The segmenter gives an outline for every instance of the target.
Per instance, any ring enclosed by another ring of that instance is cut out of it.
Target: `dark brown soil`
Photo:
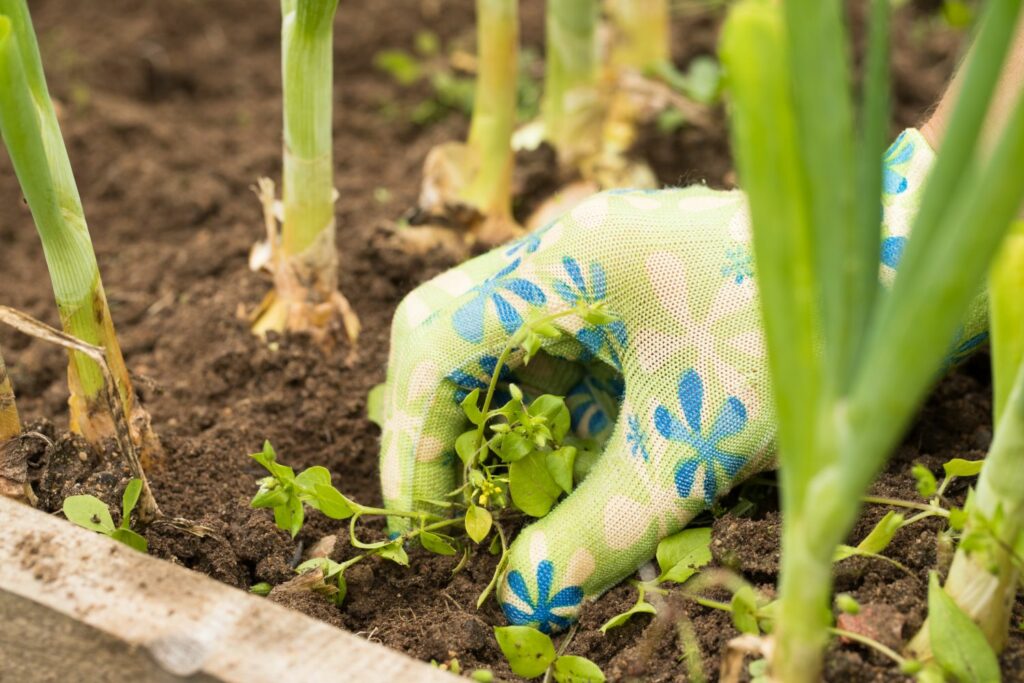
[[[430,29],[444,41],[472,39],[472,0],[399,0],[341,3],[337,28],[335,122],[341,284],[364,323],[359,361],[346,368],[343,348],[325,356],[305,338],[279,339],[273,350],[251,337],[237,313],[259,302],[270,283],[247,269],[247,248],[262,234],[260,208],[250,188],[258,176],[280,174],[279,30],[276,3],[245,0],[110,0],[99,2],[32,0],[52,92],[62,105],[63,126],[126,357],[167,453],[149,475],[163,512],[202,524],[202,536],[165,522],[146,532],[152,553],[243,588],[261,581],[279,584],[290,579],[303,548],[336,531],[336,524],[314,513],[294,543],[274,526],[269,513],[247,508],[261,470],[247,455],[269,438],[284,461],[297,467],[322,464],[334,473],[336,486],[365,503],[378,504],[377,464],[378,430],[365,418],[367,391],[383,379],[390,315],[404,293],[450,264],[442,256],[410,257],[393,248],[392,225],[415,200],[420,164],[431,145],[464,136],[467,120],[457,112],[426,127],[415,127],[402,115],[428,94],[425,85],[402,89],[372,67],[373,55],[382,48],[410,48],[417,30]],[[342,609],[311,593],[279,591],[276,600],[425,660],[458,657],[464,670],[485,666],[509,677],[490,629],[503,621],[492,602],[477,612],[474,601],[493,571],[494,559],[483,553],[453,576],[454,560],[412,551],[410,569],[372,560],[349,570],[349,596]],[[21,410],[44,436],[26,444],[46,509],[57,510],[64,495],[88,490],[115,501],[124,474],[66,435],[64,356],[55,348],[0,330]],[[736,634],[727,616],[671,595],[657,618],[641,617],[604,637],[596,627],[634,601],[633,589],[620,585],[588,609],[569,652],[592,657],[613,680],[686,681],[675,623],[682,615],[691,619],[706,671],[714,676],[723,644]],[[942,383],[897,458],[875,488],[885,495],[914,498],[909,464],[920,461],[936,471],[948,457],[981,457],[990,440],[989,389],[985,360],[980,357]],[[910,637],[923,620],[926,571],[938,565],[935,524],[922,523],[901,531],[887,554],[912,570],[913,577],[885,562],[851,559],[837,566],[837,590],[849,592],[897,627],[893,640]],[[896,55],[897,125],[913,124],[936,97],[955,59],[961,37],[911,5],[898,14]],[[5,154],[0,156],[0,240],[3,247],[2,302],[57,323],[41,249]],[[706,183],[721,187],[733,182],[723,113],[718,111],[712,124],[667,135],[646,130],[639,150],[666,184]],[[770,592],[778,560],[778,517],[769,483],[745,487],[745,495],[763,501],[750,517],[721,516],[714,524],[714,558]],[[903,681],[886,660],[853,645],[836,645],[828,657],[829,681]],[[678,64],[714,49],[720,11],[689,11],[674,23]],[[522,7],[524,41],[541,48],[542,2],[527,0]],[[1008,679],[1024,679],[1024,642],[1016,631],[1003,661]],[[885,511],[872,506],[858,525],[854,539],[864,535]],[[351,554],[342,540],[332,556]]]

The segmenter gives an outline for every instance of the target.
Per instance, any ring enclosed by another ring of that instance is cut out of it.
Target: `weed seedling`
[[[598,666],[585,657],[562,654],[570,642],[575,631],[572,631],[564,637],[557,652],[551,639],[547,634],[528,626],[508,626],[494,628],[497,641],[513,672],[523,678],[530,679],[545,676],[545,681],[552,679],[558,683],[600,683],[606,680],[604,675]]]
[[[122,518],[120,526],[115,526],[107,505],[97,497],[90,495],[81,495],[69,496],[64,500],[62,509],[67,519],[77,525],[110,537],[146,554],[148,546],[145,538],[130,528],[130,517],[139,499],[142,489],[142,480],[132,479],[125,488],[122,498]]]

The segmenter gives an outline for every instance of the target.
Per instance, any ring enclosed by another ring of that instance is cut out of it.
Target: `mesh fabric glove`
[[[565,627],[577,616],[583,599],[596,597],[652,558],[659,540],[682,529],[698,513],[744,478],[774,466],[775,426],[752,254],[750,221],[743,193],[693,188],[655,191],[610,191],[595,196],[545,228],[440,275],[408,295],[396,312],[392,332],[380,469],[386,506],[414,510],[424,499],[441,499],[460,484],[461,464],[454,451],[454,439],[470,426],[458,404],[471,389],[486,387],[499,353],[530,312],[569,309],[579,300],[606,301],[619,320],[595,327],[572,315],[555,323],[566,334],[544,346],[545,353],[523,368],[521,352],[510,357],[507,379],[546,392],[567,395],[577,432],[606,435],[603,453],[583,482],[545,517],[525,528],[512,545],[509,569],[497,595],[510,622],[552,631]],[[886,156],[881,278],[886,285],[893,279],[934,153],[913,129],[901,135]],[[950,359],[963,355],[984,340],[985,304],[974,303]],[[392,519],[392,530],[402,529],[403,520]]]

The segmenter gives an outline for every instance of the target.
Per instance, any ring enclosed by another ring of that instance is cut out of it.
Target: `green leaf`
[[[479,436],[477,430],[473,429],[465,432],[456,439],[455,446],[456,451],[465,466],[473,463],[479,449]]]
[[[257,595],[264,596],[268,595],[271,591],[273,587],[272,585],[266,582],[261,582],[250,586],[249,592]]]
[[[279,528],[289,532],[293,539],[301,529],[304,519],[304,510],[302,501],[297,496],[291,496],[284,505],[274,507],[275,522]]]
[[[519,509],[532,517],[542,517],[547,514],[560,495],[561,491],[546,467],[546,455],[542,452],[535,452],[527,457],[512,463],[509,467],[509,484],[512,500]]]
[[[128,484],[123,492],[122,501],[122,518],[121,527],[125,529],[129,527],[130,521],[130,516],[136,505],[140,496],[142,489],[142,480],[134,477]]]
[[[371,388],[367,395],[367,418],[374,424],[383,429],[384,417],[384,403],[386,395],[386,384],[382,383]]]
[[[340,520],[350,518],[354,513],[351,504],[336,488],[329,484],[316,484],[314,488],[315,492],[315,498],[310,500],[310,504],[318,509],[325,515],[331,518]]]
[[[498,446],[496,450],[499,456],[503,461],[511,463],[517,461],[530,454],[534,449],[533,444],[522,435],[516,432],[510,432],[501,436],[498,440]]]
[[[555,660],[552,673],[554,680],[558,683],[601,683],[606,680],[602,671],[594,662],[584,657],[572,655],[562,655]]]
[[[935,659],[944,671],[960,683],[999,683],[1000,671],[997,658],[981,630],[940,586],[937,573],[931,572],[928,599],[928,617],[930,642]]]
[[[420,65],[414,56],[403,50],[397,49],[380,50],[374,57],[373,62],[375,67],[387,73],[400,85],[409,86],[420,78],[423,72]]]
[[[465,520],[465,527],[470,538],[476,543],[480,543],[489,533],[493,522],[491,513],[485,508],[474,505],[470,505],[466,513]]]
[[[602,308],[587,307],[581,311],[580,315],[589,325],[599,326],[611,323],[619,319],[616,315]]]
[[[916,488],[918,492],[923,498],[928,499],[936,494],[938,487],[936,479],[933,473],[926,467],[920,464],[914,464],[911,471],[916,481]]]
[[[567,433],[570,427],[571,421],[570,413],[562,397],[546,394],[540,396],[531,403],[528,410],[529,414],[534,417],[542,416],[546,418],[546,423],[551,431],[552,436],[555,441],[560,443]]]
[[[547,454],[545,459],[547,468],[556,484],[567,494],[571,493],[573,488],[573,469],[577,451],[575,447],[569,446],[565,446]]]
[[[272,477],[268,477],[262,483],[260,488],[257,493],[250,502],[250,507],[255,508],[271,508],[285,505],[289,498],[289,491],[279,486],[277,480]]]
[[[307,571],[315,569],[321,569],[326,576],[329,568],[332,562],[329,558],[323,557],[315,557],[307,560],[296,566],[294,570],[297,574],[301,574]]]
[[[485,419],[479,408],[480,389],[474,389],[463,399],[460,405],[464,413],[471,423],[477,426],[481,425]]]
[[[745,586],[735,592],[731,601],[732,620],[735,627],[742,633],[754,635],[760,635],[760,630],[756,616],[757,608],[757,599],[753,587]]]
[[[87,529],[109,535],[113,534],[115,527],[111,515],[105,503],[93,495],[74,495],[65,499],[63,503],[62,508],[66,518],[77,525]]]
[[[847,545],[840,545],[837,549],[833,560],[837,562],[859,554],[880,554],[890,543],[894,535],[901,527],[905,517],[890,510],[876,525],[868,535],[854,549]]]
[[[658,580],[660,582],[670,581],[678,583],[682,583],[689,579],[697,570],[711,561],[712,557],[710,549],[711,535],[711,528],[688,528],[664,539],[658,544],[656,555],[661,574]]]
[[[265,441],[261,452],[252,454],[250,456],[262,465],[273,476],[283,482],[289,482],[295,479],[295,475],[292,468],[276,462],[276,453],[269,441]]]
[[[456,551],[455,548],[440,536],[433,533],[424,531],[420,533],[419,537],[420,541],[424,548],[431,552],[441,555],[448,556],[454,555]]]
[[[331,476],[329,471],[325,468],[321,466],[313,466],[308,468],[295,477],[295,485],[307,492],[312,492],[317,484],[324,485],[331,485]]]
[[[600,627],[600,632],[605,633],[611,629],[620,627],[629,621],[635,614],[656,614],[656,608],[651,604],[644,601],[638,601],[635,605],[625,612],[615,615],[607,621]]]
[[[969,477],[976,476],[980,473],[985,460],[968,460],[959,458],[955,458],[943,464],[943,467],[946,477]]]
[[[123,527],[114,530],[110,537],[142,553],[147,553],[148,549],[148,543],[144,537],[128,528]]]
[[[949,510],[949,516],[948,520],[950,528],[955,531],[962,531],[964,528],[968,519],[968,515],[966,511],[961,508],[954,507]]]
[[[495,637],[513,672],[518,675],[528,679],[543,675],[556,658],[556,653],[550,637],[536,629],[525,626],[508,626],[504,627],[495,627]]]
[[[409,566],[409,558],[404,548],[401,538],[396,540],[376,550],[376,553],[382,557],[403,566]]]
[[[542,339],[537,333],[531,333],[526,336],[521,345],[524,351],[523,363],[528,364],[531,359],[536,355],[541,348],[542,344]]]
[[[685,79],[686,87],[686,93],[691,99],[704,104],[710,104],[714,102],[719,92],[722,78],[721,67],[715,59],[709,56],[703,55],[694,58],[689,65]]]

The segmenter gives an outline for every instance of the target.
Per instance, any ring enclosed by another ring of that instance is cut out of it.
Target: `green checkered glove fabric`
[[[752,249],[750,220],[744,194],[697,187],[652,191],[610,191],[595,195],[555,222],[517,241],[467,262],[422,285],[404,299],[394,317],[385,398],[380,470],[385,504],[393,509],[417,509],[459,487],[462,468],[453,441],[470,426],[458,404],[472,389],[487,387],[498,354],[528,316],[573,308],[579,301],[604,303],[619,319],[593,326],[572,315],[556,322],[564,335],[544,345],[542,354],[523,367],[521,352],[512,355],[503,379],[537,392],[567,396],[576,432],[603,439],[603,452],[581,484],[546,516],[525,528],[512,545],[509,569],[497,593],[509,621],[555,632],[576,618],[584,600],[600,595],[652,558],[659,540],[682,529],[697,514],[743,479],[774,466],[775,428]],[[907,130],[886,153],[880,277],[888,285],[895,275],[934,155],[917,130]],[[949,358],[951,363],[984,341],[985,305],[980,297],[969,313]],[[404,530],[405,520],[391,519],[392,531]]]

